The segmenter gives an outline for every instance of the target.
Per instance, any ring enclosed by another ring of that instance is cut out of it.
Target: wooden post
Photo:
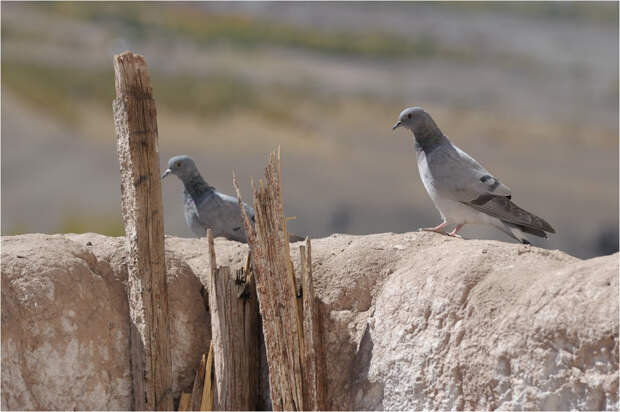
[[[260,371],[259,310],[253,276],[243,268],[232,273],[229,267],[217,267],[212,230],[207,230],[211,274],[208,283],[208,291],[211,320],[212,336],[215,371],[215,387],[213,405],[213,410],[255,410],[258,402],[258,382]]]
[[[173,404],[171,389],[171,361],[169,347],[169,326],[161,187],[159,172],[158,136],[155,102],[153,98],[150,77],[144,57],[128,52],[114,57],[116,98],[113,102],[114,119],[121,176],[121,200],[126,239],[128,278],[128,295],[131,321],[130,350],[134,400],[134,410],[172,410]]]
[[[322,370],[317,362],[316,352],[321,350],[317,313],[312,286],[311,265],[309,250],[309,238],[307,242],[308,255],[303,256],[305,287],[302,300],[303,308],[298,310],[293,264],[290,259],[290,246],[282,204],[279,148],[277,153],[273,152],[269,163],[265,169],[265,182],[259,181],[259,189],[252,183],[254,202],[256,229],[252,225],[242,205],[242,201],[236,178],[234,182],[253,258],[252,262],[256,280],[256,286],[263,323],[263,328],[269,371],[270,394],[274,410],[322,409],[323,387],[321,382]],[[304,338],[304,331],[309,336]]]
[[[304,405],[307,410],[325,410],[325,391],[326,393],[323,359],[322,353],[317,353],[322,347],[319,318],[318,306],[315,301],[312,273],[311,246],[310,239],[306,237],[306,246],[300,246],[300,260],[303,307],[303,347],[304,351],[303,368],[303,373]]]

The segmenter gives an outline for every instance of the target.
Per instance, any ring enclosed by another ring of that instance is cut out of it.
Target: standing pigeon
[[[456,236],[458,232],[465,224],[479,223],[492,225],[522,243],[529,244],[523,232],[546,238],[546,232],[555,233],[551,225],[541,218],[534,215],[519,207],[511,201],[511,190],[492,175],[474,159],[449,141],[437,126],[429,114],[420,107],[410,107],[401,112],[397,123],[393,126],[393,130],[402,126],[412,131],[414,135],[414,143],[420,176],[427,191],[443,219],[442,223],[435,227],[422,229],[445,234],[443,230],[447,225],[454,224],[456,228],[447,235]]]
[[[247,238],[237,198],[218,192],[203,179],[194,162],[189,156],[182,155],[169,158],[168,167],[163,173],[161,177],[163,179],[170,174],[176,175],[184,184],[184,212],[186,223],[195,235],[199,237],[205,237],[208,228],[212,229],[214,237],[224,237],[231,240],[247,243]],[[253,208],[244,203],[242,204],[249,218],[254,222],[255,213]],[[290,234],[289,241],[296,241],[303,240],[303,238]]]
[[[169,158],[168,167],[162,174],[162,179],[171,174],[175,175],[184,183],[184,213],[186,222],[188,226],[197,237],[205,237],[208,228],[212,229],[214,237],[224,237],[231,240],[247,243],[247,239],[241,215],[237,198],[218,192],[203,179],[194,162],[189,156],[182,155]],[[244,203],[247,215],[254,220],[254,210]]]

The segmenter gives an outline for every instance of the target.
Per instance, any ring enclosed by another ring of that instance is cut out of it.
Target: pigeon
[[[519,207],[513,202],[511,189],[496,178],[474,159],[454,144],[443,134],[429,114],[421,107],[409,107],[402,111],[397,122],[392,129],[404,127],[410,130],[414,136],[414,144],[420,176],[425,188],[444,221],[436,227],[421,229],[458,237],[458,231],[466,224],[488,224],[495,227],[521,243],[530,244],[523,233],[547,238],[547,233],[556,233],[550,224],[541,218]],[[449,225],[456,225],[449,234],[443,231]]]
[[[213,237],[222,237],[244,243],[248,242],[237,198],[218,192],[204,180],[194,162],[189,156],[179,155],[169,159],[167,168],[161,176],[162,180],[171,174],[176,175],[182,182],[184,186],[184,210],[185,220],[188,226],[197,237],[205,237],[208,229],[212,229]],[[255,213],[253,208],[243,203],[247,215],[253,223],[255,218]],[[293,242],[304,239],[291,233],[289,240]]]

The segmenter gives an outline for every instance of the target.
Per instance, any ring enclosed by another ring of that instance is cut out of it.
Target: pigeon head
[[[170,174],[173,174],[180,178],[183,181],[185,181],[198,174],[199,174],[194,162],[189,156],[183,155],[178,155],[180,156],[175,156],[169,159],[168,164],[168,168],[164,172],[161,177],[163,179]]]
[[[410,107],[405,109],[400,113],[398,122],[391,128],[394,130],[400,127],[404,127],[412,131],[418,143],[424,146],[431,143],[435,143],[442,134],[430,115],[422,108],[418,107]]]
[[[398,122],[393,126],[393,131],[399,127],[405,127],[415,133],[416,130],[427,127],[432,126],[436,127],[435,123],[431,117],[423,108],[417,107],[410,107],[405,109],[400,113]]]

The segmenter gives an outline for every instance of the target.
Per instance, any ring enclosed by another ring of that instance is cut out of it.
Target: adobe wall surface
[[[584,261],[556,251],[493,241],[455,239],[431,233],[384,234],[361,236],[337,235],[312,241],[314,284],[320,303],[329,409],[579,409],[618,410],[618,402],[618,254]],[[129,360],[129,321],[125,292],[124,239],[91,234],[48,235],[36,234],[2,238],[2,409],[130,409],[132,400]],[[206,239],[166,238],[170,309],[174,396],[190,388],[201,354],[207,351],[210,337],[209,313],[201,292],[209,267]],[[217,265],[243,266],[248,246],[218,238],[216,244]],[[293,261],[298,264],[297,245],[292,245]]]

